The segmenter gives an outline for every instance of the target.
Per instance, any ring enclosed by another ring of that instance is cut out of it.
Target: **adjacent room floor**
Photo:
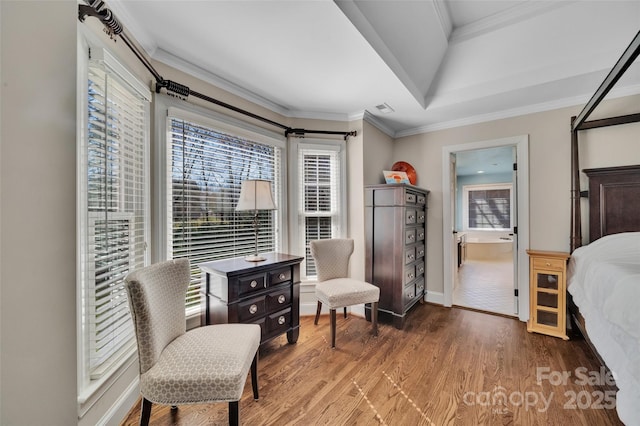
[[[515,309],[513,275],[513,264],[511,260],[487,260],[467,259],[459,269],[453,294],[453,305],[512,316],[516,314]]]

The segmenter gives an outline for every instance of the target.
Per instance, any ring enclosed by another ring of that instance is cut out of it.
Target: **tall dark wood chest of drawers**
[[[205,274],[205,282],[201,291],[201,325],[226,323],[258,323],[262,329],[261,344],[285,333],[289,343],[295,343],[299,335],[300,264],[304,257],[280,253],[265,253],[266,260],[261,262],[248,262],[242,257],[203,263],[198,265]]]
[[[379,310],[381,319],[390,315],[396,328],[402,329],[407,311],[418,302],[423,300],[426,293],[425,277],[426,267],[426,219],[428,190],[406,184],[385,184],[365,186],[365,280],[380,288]],[[370,314],[365,305],[365,311],[368,318]]]

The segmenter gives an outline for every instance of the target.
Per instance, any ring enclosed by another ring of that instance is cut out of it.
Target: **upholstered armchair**
[[[191,277],[189,259],[177,259],[159,263],[133,271],[125,279],[137,342],[140,372],[140,390],[142,397],[140,425],[148,425],[153,403],[171,405],[174,410],[178,405],[223,402],[229,402],[229,424],[239,424],[239,404],[250,368],[254,399],[258,400],[257,365],[261,331],[259,326],[254,324],[227,324],[204,326],[186,332],[185,297]]]
[[[366,282],[349,278],[348,270],[350,258],[354,249],[353,239],[323,239],[310,242],[311,253],[315,263],[318,279],[315,292],[318,302],[314,324],[317,326],[323,303],[330,309],[331,336],[331,347],[335,349],[336,321],[336,309],[344,308],[344,318],[347,316],[346,307],[360,304],[371,303],[371,317],[373,325],[373,335],[378,336],[377,314],[380,289],[376,286]]]

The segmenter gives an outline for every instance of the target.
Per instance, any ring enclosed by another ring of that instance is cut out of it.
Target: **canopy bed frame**
[[[623,54],[579,115],[571,118],[571,226],[570,247],[572,255],[570,266],[574,266],[575,282],[594,287],[589,280],[581,278],[588,269],[584,264],[585,255],[605,244],[610,244],[611,239],[636,238],[632,233],[640,231],[640,165],[633,165],[581,170],[588,178],[588,191],[580,191],[579,132],[592,129],[640,122],[640,113],[586,121],[590,115],[640,54],[640,32],[638,32]],[[622,304],[609,305],[606,298],[619,295],[619,283],[607,281],[603,292],[605,296],[594,304],[585,302],[585,294],[581,284],[572,284],[576,286],[572,291],[577,297],[566,291],[571,324],[582,335],[597,359],[605,368],[622,372],[624,382],[618,383],[618,413],[623,420],[634,424],[640,420],[640,412],[633,401],[640,395],[640,377],[622,367],[636,363],[638,355],[634,350],[624,349],[613,354],[610,347],[625,348],[637,346],[637,335],[633,332],[622,340],[603,338],[603,334],[623,335],[616,328],[621,322],[609,323],[604,317],[628,317],[629,306],[623,309]],[[634,239],[626,252],[615,250],[617,258],[605,262],[628,262],[631,255],[633,264],[640,264],[636,259],[638,245]],[[588,245],[583,247],[582,229],[581,198],[588,198]],[[593,268],[599,261],[588,261]],[[594,313],[594,306],[603,311]],[[591,339],[587,332],[587,324],[590,328]],[[632,281],[637,281],[638,275],[633,275]],[[583,311],[577,305],[578,298]],[[630,342],[632,346],[620,344]],[[578,262],[584,262],[578,267]]]
[[[571,196],[572,202],[570,248],[571,252],[582,246],[582,229],[581,198],[585,197],[589,198],[589,243],[604,236],[621,232],[640,231],[640,166],[625,166],[582,170],[589,177],[589,191],[580,191],[579,140],[579,132],[597,128],[640,122],[640,113],[586,121],[599,104],[640,54],[640,30],[578,116],[571,117]],[[586,339],[597,358],[603,364],[602,359],[588,337],[584,323],[584,319],[568,294],[568,305],[572,322]]]

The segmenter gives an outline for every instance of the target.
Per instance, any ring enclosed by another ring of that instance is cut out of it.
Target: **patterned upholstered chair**
[[[331,347],[335,349],[336,319],[336,309],[344,307],[344,317],[348,316],[345,307],[360,304],[371,303],[371,314],[373,326],[373,335],[378,336],[377,311],[380,291],[378,287],[366,282],[349,278],[348,273],[349,260],[354,249],[353,239],[324,239],[310,241],[311,254],[315,261],[318,280],[315,291],[318,302],[314,324],[317,326],[323,303],[330,309],[331,336]]]
[[[204,326],[186,332],[185,297],[190,280],[190,267],[188,258],[166,261],[133,271],[125,279],[138,347],[140,374],[140,391],[142,396],[141,425],[147,425],[150,418],[152,403],[171,405],[173,409],[182,404],[229,402],[229,424],[239,424],[239,405],[249,370],[251,374],[254,399],[258,400],[257,367],[261,333],[260,326],[253,324],[227,324]]]

